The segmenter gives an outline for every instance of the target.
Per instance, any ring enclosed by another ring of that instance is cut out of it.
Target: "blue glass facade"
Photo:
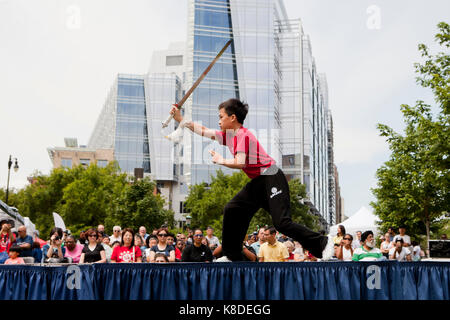
[[[193,64],[193,79],[197,79],[227,42],[233,38],[230,4],[228,0],[195,0]],[[218,128],[218,113],[217,108],[220,103],[231,98],[239,98],[239,92],[234,47],[233,42],[210,71],[207,76],[193,94],[192,113],[192,120],[211,128]],[[191,182],[194,184],[209,180],[209,175],[214,175],[218,167],[215,165],[205,164],[204,151],[211,141],[194,139],[192,150],[192,162],[191,167],[192,173]]]
[[[115,157],[122,171],[127,172],[134,172],[134,168],[143,168],[145,173],[150,173],[150,159],[148,139],[145,93],[144,79],[137,77],[123,77],[119,76],[117,86],[117,106],[115,138],[114,148],[115,150]]]

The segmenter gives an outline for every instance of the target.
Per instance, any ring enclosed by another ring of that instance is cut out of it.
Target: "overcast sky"
[[[64,137],[77,137],[79,144],[87,144],[104,101],[117,73],[132,73],[143,74],[148,70],[152,51],[166,49],[170,42],[185,41],[187,33],[187,1],[183,0],[0,0],[0,187],[6,188],[8,156],[18,157],[20,170],[11,174],[10,187],[21,188],[27,184],[27,177],[37,170],[47,175],[52,167],[46,148],[64,145]],[[419,42],[435,48],[433,39],[440,21],[449,22],[450,2],[443,0],[424,1],[420,0],[371,1],[359,0],[284,0],[285,5],[290,19],[301,19],[305,33],[310,35],[313,53],[319,71],[327,74],[330,106],[334,119],[335,141],[335,161],[338,166],[346,216],[351,215],[374,199],[369,189],[376,184],[375,171],[389,156],[387,145],[378,135],[376,124],[382,122],[400,131],[403,127],[399,105],[405,103],[413,105],[418,98],[433,104],[431,93],[416,85],[413,64],[422,60],[416,48]]]

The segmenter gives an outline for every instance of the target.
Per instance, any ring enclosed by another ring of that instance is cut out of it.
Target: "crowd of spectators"
[[[214,262],[222,257],[222,246],[212,227],[208,227],[205,232],[201,229],[187,229],[185,233],[172,234],[165,225],[149,234],[144,226],[139,227],[137,234],[133,229],[114,226],[111,235],[107,234],[104,226],[100,225],[95,229],[83,230],[78,237],[56,227],[51,230],[47,241],[42,241],[36,233],[34,238],[28,235],[25,226],[19,227],[16,234],[11,231],[11,223],[4,219],[1,223],[0,263],[11,264],[34,263],[161,263],[188,262]],[[406,233],[406,228],[401,226],[397,235],[392,227],[380,239],[379,249],[372,231],[357,231],[354,236],[346,232],[344,225],[339,225],[337,234],[331,237],[334,248],[334,254],[331,260],[340,261],[375,261],[380,260],[419,261],[424,254],[417,242],[412,241]],[[242,244],[242,260],[254,262],[288,262],[319,261],[310,252],[302,247],[300,243],[281,234],[273,227],[264,227],[246,236]]]

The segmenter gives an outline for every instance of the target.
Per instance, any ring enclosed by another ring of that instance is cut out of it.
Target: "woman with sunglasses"
[[[202,243],[203,237],[203,233],[201,229],[194,229],[193,239],[194,239],[192,244],[186,246],[186,247],[183,251],[181,259],[182,262],[212,262],[213,258],[212,253],[209,247],[203,244]]]
[[[88,242],[89,243],[85,244],[80,257],[79,263],[106,263],[106,255],[104,247],[98,243],[98,231],[94,229],[89,229],[85,234]]]
[[[339,260],[346,261],[352,261],[353,251],[352,243],[353,237],[349,234],[345,234],[343,237],[343,244],[341,244],[339,249],[337,251],[337,257]]]
[[[171,245],[167,244],[167,238],[169,234],[169,233],[166,228],[160,228],[157,233],[158,241],[157,245],[154,246],[150,248],[150,255],[147,259],[148,262],[155,262],[155,257],[156,253],[161,253],[165,254],[168,258],[169,262],[175,262],[175,249],[173,245]]]

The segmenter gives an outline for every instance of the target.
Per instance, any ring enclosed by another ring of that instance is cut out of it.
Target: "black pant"
[[[242,260],[242,244],[249,226],[251,219],[258,209],[263,208],[270,213],[275,228],[283,234],[288,236],[301,243],[305,249],[317,251],[320,246],[321,235],[303,226],[293,222],[291,218],[289,186],[284,174],[277,166],[272,166],[267,174],[263,174],[258,177],[251,180],[224,208],[222,242],[223,252],[230,260],[237,261]]]

